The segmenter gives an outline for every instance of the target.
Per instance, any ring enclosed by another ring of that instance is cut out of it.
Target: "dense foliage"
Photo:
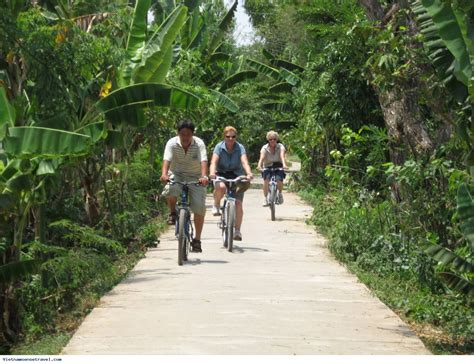
[[[330,238],[330,250],[403,317],[418,326],[418,332],[436,352],[464,353],[472,351],[474,338],[473,313],[474,189],[473,185],[474,61],[474,7],[469,1],[449,0],[246,0],[244,4],[256,33],[254,44],[239,47],[229,35],[237,1],[206,0],[192,1],[9,1],[0,4],[0,252],[3,258],[0,267],[0,341],[6,352],[14,343],[69,329],[66,317],[79,317],[92,306],[96,297],[114,286],[145,248],[156,244],[161,214],[159,175],[163,145],[175,132],[176,121],[185,116],[193,120],[210,153],[226,125],[235,125],[253,163],[269,129],[276,129],[293,157],[300,161],[302,168],[292,185],[317,207],[311,221]],[[434,338],[428,334],[434,327],[442,333]]]

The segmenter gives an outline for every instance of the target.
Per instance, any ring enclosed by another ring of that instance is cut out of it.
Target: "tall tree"
[[[410,150],[416,156],[423,155],[432,151],[435,146],[421,117],[421,113],[419,99],[419,88],[420,82],[418,78],[407,80],[400,80],[389,87],[385,88],[378,86],[374,86],[379,98],[380,105],[382,109],[389,137],[389,147],[392,161],[396,164],[402,164],[406,159]],[[397,17],[402,17],[404,23],[413,28],[413,22],[408,15],[402,15],[399,10],[408,6],[407,1],[402,0],[392,2],[385,10],[379,0],[359,0],[360,5],[364,7],[368,20],[373,21],[378,28],[385,29],[388,23],[397,21]],[[409,33],[413,33],[413,29],[409,29]],[[397,25],[392,28],[397,30]]]

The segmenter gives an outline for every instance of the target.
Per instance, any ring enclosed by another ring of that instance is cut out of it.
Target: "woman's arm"
[[[209,169],[209,177],[210,179],[214,179],[216,176],[216,170],[219,159],[219,155],[214,153],[213,152]]]
[[[248,159],[246,154],[242,154],[244,155],[241,155],[241,162],[244,170],[246,174],[247,179],[251,180],[252,178],[253,180],[253,176],[250,165],[249,164]]]
[[[262,170],[263,168],[263,162],[265,157],[265,153],[266,152],[262,151],[260,153],[260,158],[258,162],[257,167],[258,170]]]
[[[286,150],[282,145],[280,153],[280,158],[282,162],[283,168],[286,169],[288,168],[286,164]]]

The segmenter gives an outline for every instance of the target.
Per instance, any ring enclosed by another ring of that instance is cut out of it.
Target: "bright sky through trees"
[[[239,0],[235,18],[236,22],[236,26],[233,35],[236,42],[238,46],[247,45],[253,43],[254,38],[254,34],[252,24],[251,26],[250,20],[244,8],[243,4],[246,0]],[[228,9],[234,1],[234,0],[225,0],[225,4]]]

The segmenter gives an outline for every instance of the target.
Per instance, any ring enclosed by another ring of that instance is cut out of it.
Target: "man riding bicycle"
[[[164,153],[162,171],[160,180],[167,183],[172,179],[179,182],[194,182],[198,180],[201,186],[189,185],[190,208],[194,215],[195,237],[191,242],[192,252],[202,252],[201,243],[201,235],[203,227],[206,210],[205,201],[206,195],[206,191],[205,187],[208,183],[207,170],[207,154],[204,142],[199,138],[194,136],[195,125],[189,120],[184,119],[177,124],[177,136],[170,139],[166,144]],[[168,224],[174,225],[176,221],[176,204],[181,192],[182,186],[178,184],[171,185],[167,184],[164,189],[162,195],[166,197],[170,213],[168,219]]]

